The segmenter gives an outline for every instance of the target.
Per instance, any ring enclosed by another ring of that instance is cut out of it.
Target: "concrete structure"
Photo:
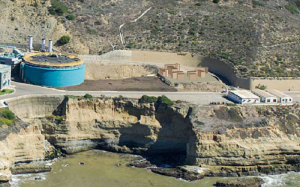
[[[208,72],[208,68],[206,67],[199,67],[195,68],[195,70],[186,71],[186,73],[180,70],[180,64],[176,63],[178,64],[166,64],[164,65],[164,69],[160,68],[158,73],[166,78],[168,78],[168,77],[175,80],[175,81],[179,81],[184,82],[184,81],[189,82],[194,82],[198,80],[200,78],[204,78]]]
[[[42,38],[42,45],[41,50],[42,52],[46,52],[46,42],[45,38]]]
[[[247,90],[232,90],[234,91],[229,91],[228,98],[236,103],[243,104],[252,104],[259,103],[260,99],[260,98],[249,91]]]
[[[52,47],[52,40],[50,38],[49,42],[48,46],[49,44],[48,48],[48,52],[51,53],[53,52]]]
[[[300,91],[300,77],[266,77],[268,78],[260,77],[252,77],[248,78],[244,77],[240,77],[236,75],[235,69],[232,64],[229,63],[220,59],[218,59],[213,57],[210,57],[203,59],[201,63],[202,66],[207,66],[209,69],[209,71],[215,74],[224,78],[228,83],[228,84],[245,89],[253,90],[254,89],[259,85],[263,85],[267,87],[269,89],[274,89],[284,91]]]
[[[28,36],[29,38],[28,48],[29,52],[32,52],[33,50],[33,36],[29,35],[31,36]]]
[[[196,81],[198,77],[198,75],[197,71],[187,71],[187,76],[190,81]]]
[[[180,81],[184,81],[185,79],[185,73],[183,72],[177,72],[177,80]]]
[[[38,85],[53,87],[64,87],[78,85],[84,82],[85,74],[85,63],[81,59],[76,56],[69,55],[65,55],[46,53],[30,53],[25,55],[24,60],[25,62],[21,64],[21,68],[20,75],[23,80],[30,83]]]
[[[293,98],[290,96],[284,93],[277,90],[267,90],[268,92],[276,97],[277,97],[277,101],[282,104],[289,104],[293,103]]]
[[[205,72],[207,75],[208,71],[208,67],[197,67],[196,70],[203,72]]]
[[[171,68],[177,70],[175,71],[180,71],[180,64],[176,63],[178,64],[165,64],[164,68],[167,69],[171,67],[173,67]]]
[[[200,78],[204,78],[205,77],[207,73],[206,72],[201,70],[197,70],[198,76]]]
[[[252,90],[253,93],[260,97],[260,101],[261,103],[272,104],[276,104],[278,102],[277,97],[265,91],[258,89],[254,89],[256,90]]]
[[[0,46],[0,64],[4,64],[14,66],[18,64],[22,61],[23,55],[24,57],[23,53],[14,47],[12,46]]]
[[[0,90],[9,88],[11,84],[11,67],[10,65],[6,65],[0,64]]]

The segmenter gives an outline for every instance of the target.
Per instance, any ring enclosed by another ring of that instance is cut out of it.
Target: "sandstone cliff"
[[[97,148],[120,152],[154,155],[164,153],[175,155],[180,154],[186,155],[186,164],[196,165],[206,169],[203,175],[210,176],[226,176],[255,175],[259,173],[276,173],[290,171],[299,171],[300,148],[299,113],[300,106],[296,105],[288,107],[278,106],[198,106],[185,103],[177,103],[172,106],[155,103],[142,103],[135,99],[101,97],[89,99],[70,96],[64,99],[52,97],[37,97],[9,100],[10,109],[26,123],[19,131],[10,133],[1,140],[1,148],[6,151],[1,153],[0,160],[2,164],[0,171],[2,175],[1,180],[7,180],[10,176],[10,167],[15,163],[45,159],[51,151],[46,152],[44,147],[50,143],[58,149],[68,154],[90,149]],[[23,111],[19,106],[20,101],[24,103]],[[32,100],[36,104],[29,104]]]

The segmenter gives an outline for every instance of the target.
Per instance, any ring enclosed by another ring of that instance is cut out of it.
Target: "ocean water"
[[[70,187],[124,187],[150,187],[154,186],[165,187],[208,187],[213,185],[220,178],[214,177],[208,177],[198,181],[190,182],[156,174],[146,169],[140,168],[130,168],[126,166],[134,156],[130,155],[113,153],[96,150],[88,151],[69,156],[65,158],[56,160],[55,162],[51,162],[53,170],[49,173],[29,174],[14,175],[10,185],[13,187],[55,187],[59,186]],[[264,187],[281,187],[285,186],[300,187],[300,173],[291,172],[287,174],[266,176],[262,176],[265,182]]]

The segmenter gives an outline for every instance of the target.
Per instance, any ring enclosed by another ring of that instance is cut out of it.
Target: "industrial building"
[[[260,97],[260,101],[261,103],[272,104],[276,104],[278,102],[277,97],[271,94],[270,93],[263,90],[257,89],[251,91],[253,92],[253,93]]]
[[[243,104],[253,104],[258,103],[260,102],[260,98],[251,92],[246,90],[231,90],[233,91],[229,91],[227,98],[228,96],[228,98],[236,103]]]
[[[64,87],[78,85],[84,82],[85,76],[85,64],[83,60],[78,57],[74,55],[62,54],[57,53],[53,53],[52,48],[52,40],[49,40],[48,52],[46,52],[45,41],[44,37],[42,40],[41,52],[33,52],[33,37],[29,36],[28,53],[23,57],[23,61],[20,66],[20,76],[23,81],[26,82],[37,85],[52,87]]]
[[[6,89],[10,87],[11,83],[11,67],[10,65],[6,65],[0,64],[0,81],[1,85],[0,86],[0,90]]]
[[[292,97],[277,90],[267,90],[268,92],[276,97],[277,97],[277,102],[283,104],[291,104],[293,103],[293,99]]]
[[[64,87],[78,85],[84,82],[85,74],[85,63],[81,59],[76,56],[70,55],[65,55],[46,53],[36,52],[38,53],[30,53],[25,55],[24,61],[21,65],[21,78],[26,82],[38,85],[53,87]]]
[[[11,66],[13,67],[21,62],[23,57],[23,53],[14,47],[12,46],[1,46],[0,44],[0,64],[12,65]]]

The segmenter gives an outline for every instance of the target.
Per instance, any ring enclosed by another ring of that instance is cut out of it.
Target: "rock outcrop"
[[[195,179],[205,176],[231,176],[254,175],[261,173],[277,173],[289,171],[299,171],[300,149],[300,119],[300,106],[296,105],[287,107],[283,106],[199,106],[186,103],[177,103],[172,106],[156,103],[142,103],[135,99],[102,97],[87,99],[83,97],[68,96],[64,99],[52,97],[35,97],[9,100],[10,109],[26,123],[9,128],[20,128],[15,131],[7,131],[6,135],[1,138],[0,144],[1,150],[0,161],[1,181],[9,180],[11,175],[10,170],[13,164],[41,160],[54,157],[57,153],[52,146],[61,151],[68,154],[95,148],[104,149],[119,152],[154,155],[158,154],[185,155],[185,163],[196,167],[178,166],[174,172],[170,170],[155,170],[159,173],[170,174],[174,176],[186,176],[186,171],[192,173]],[[25,110],[20,109],[20,101]],[[20,165],[16,165],[18,169],[20,172]],[[30,101],[34,101],[32,105]]]

